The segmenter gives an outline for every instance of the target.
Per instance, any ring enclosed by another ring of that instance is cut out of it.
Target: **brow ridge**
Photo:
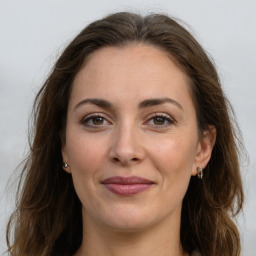
[[[96,105],[103,108],[109,109],[113,107],[111,103],[108,101],[103,99],[97,98],[89,98],[85,99],[79,102],[75,107],[76,110],[79,106],[80,106],[88,103]]]
[[[156,98],[146,99],[139,103],[138,107],[140,108],[144,108],[154,106],[163,104],[167,103],[171,103],[175,105],[182,110],[184,110],[183,109],[182,105],[175,100],[167,97],[163,97],[165,98]],[[80,106],[88,103],[96,105],[102,108],[109,109],[113,108],[113,104],[108,101],[100,98],[88,98],[79,102],[75,107],[76,110],[79,106]]]
[[[183,110],[183,108],[181,104],[175,100],[167,97],[163,97],[165,98],[155,98],[143,100],[139,105],[139,108],[143,108],[153,106],[160,105],[166,103],[171,103],[175,105],[182,110]]]

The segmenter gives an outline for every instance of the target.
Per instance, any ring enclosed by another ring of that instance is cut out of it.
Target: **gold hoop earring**
[[[197,175],[199,179],[202,179],[203,177],[203,169],[199,167],[197,167]]]

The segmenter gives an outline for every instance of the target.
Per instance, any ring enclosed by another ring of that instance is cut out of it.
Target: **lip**
[[[126,177],[118,176],[114,176],[116,177],[111,177],[106,179],[102,181],[102,183],[105,187],[107,189],[113,193],[124,196],[129,196],[137,194],[144,191],[148,189],[153,185],[155,184],[153,181],[143,178],[135,176]]]

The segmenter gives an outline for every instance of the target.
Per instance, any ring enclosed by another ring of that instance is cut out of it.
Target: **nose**
[[[119,127],[113,135],[113,139],[110,152],[110,157],[111,161],[112,161],[119,164],[123,166],[127,166],[132,165],[139,163],[143,161],[145,157],[145,151],[142,144],[142,140],[141,135],[139,131],[139,128],[136,128],[130,125],[125,125],[127,126]]]

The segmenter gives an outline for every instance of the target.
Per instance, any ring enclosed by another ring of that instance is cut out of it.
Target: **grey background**
[[[155,12],[164,12],[184,20],[190,25],[193,32],[209,54],[213,56],[219,71],[225,91],[233,105],[243,134],[249,161],[243,164],[243,174],[246,196],[246,203],[243,215],[239,218],[238,222],[243,238],[243,255],[250,256],[256,256],[256,199],[256,159],[255,155],[256,147],[256,83],[256,0],[220,0],[216,1],[210,0],[154,0],[143,1],[137,0],[98,0],[90,1],[46,0],[42,1],[28,0],[0,0],[0,140],[0,255],[6,249],[5,240],[5,228],[8,217],[14,204],[14,193],[15,185],[6,187],[8,180],[20,161],[24,158],[28,148],[27,138],[28,132],[28,119],[34,97],[46,77],[59,54],[68,42],[87,24],[109,13],[116,11],[138,11],[142,13]]]

